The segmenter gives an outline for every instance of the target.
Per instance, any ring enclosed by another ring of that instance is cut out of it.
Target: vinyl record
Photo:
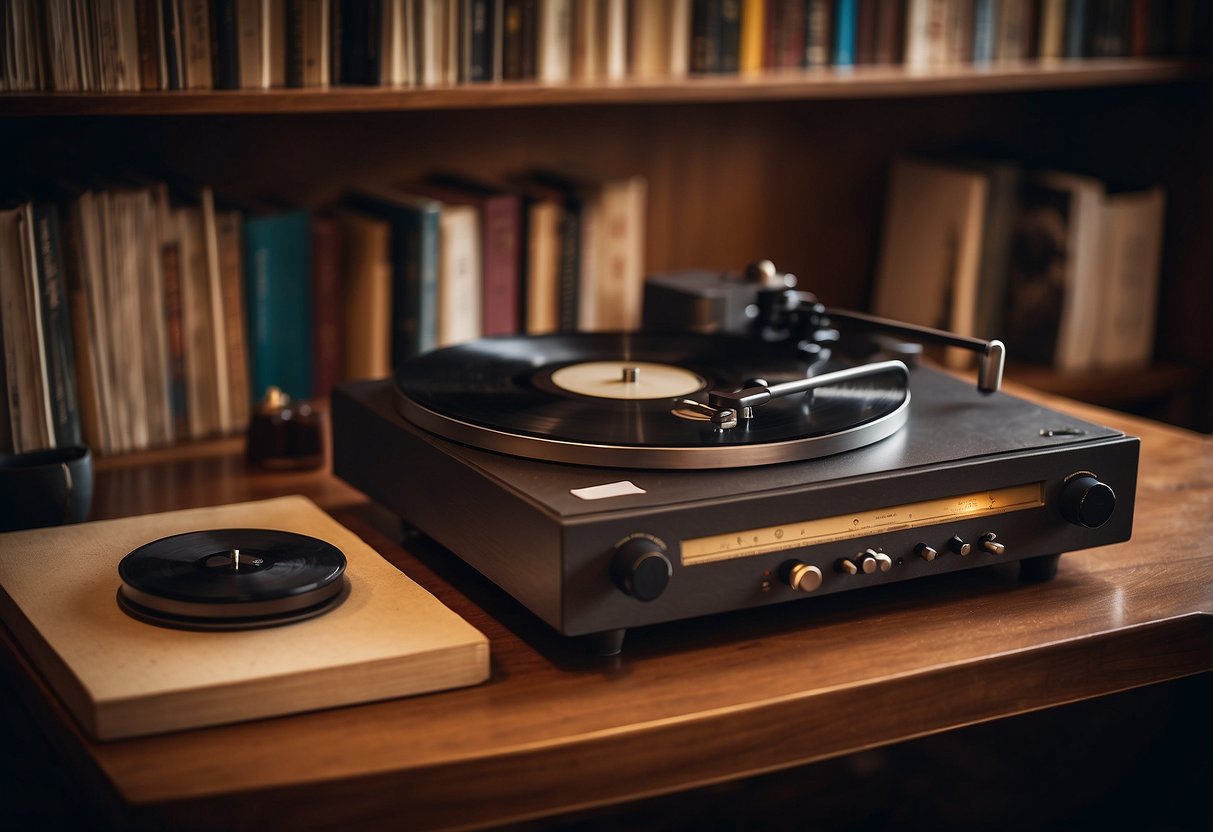
[[[119,564],[118,604],[130,615],[154,624],[189,629],[240,629],[273,626],[312,617],[336,607],[344,598],[349,586],[343,575],[346,564],[345,555],[332,544],[307,536],[283,531],[256,529],[221,529],[182,533],[150,542],[128,553]]]
[[[536,458],[613,467],[686,468],[743,466],[810,458],[845,451],[885,438],[904,424],[910,398],[904,373],[882,373],[767,402],[733,429],[722,429],[711,421],[705,408],[710,390],[737,390],[759,377],[772,385],[842,368],[839,364],[804,365],[787,345],[713,335],[596,333],[485,339],[428,353],[406,363],[396,371],[401,414],[418,426],[444,437],[487,449]]]

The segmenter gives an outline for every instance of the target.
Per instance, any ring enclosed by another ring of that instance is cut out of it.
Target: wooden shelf
[[[1069,60],[1031,60],[984,65],[963,64],[919,69],[896,66],[872,66],[677,78],[629,79],[617,82],[572,83],[553,85],[531,82],[472,84],[441,88],[342,87],[253,91],[154,91],[131,93],[12,93],[0,95],[0,116],[238,114],[349,112],[499,108],[547,106],[731,102],[773,100],[848,99],[968,94],[1164,83],[1210,76],[1210,63],[1201,61],[1153,59],[1073,59]]]

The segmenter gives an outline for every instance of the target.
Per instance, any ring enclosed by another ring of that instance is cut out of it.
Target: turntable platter
[[[414,424],[443,437],[490,450],[534,458],[611,467],[656,468],[738,467],[812,458],[850,450],[888,437],[905,423],[910,398],[903,373],[878,373],[817,389],[811,393],[772,399],[733,428],[723,428],[709,419],[708,393],[754,386],[756,378],[770,385],[806,378],[806,365],[792,356],[786,344],[770,344],[750,339],[676,334],[596,333],[486,339],[425,354],[397,369],[398,409]],[[815,364],[807,374],[820,375],[841,367]]]

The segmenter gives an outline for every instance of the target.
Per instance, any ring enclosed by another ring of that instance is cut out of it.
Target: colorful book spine
[[[996,0],[976,0],[974,11],[974,33],[973,62],[978,63],[987,63],[993,61],[995,57],[997,22]]]
[[[484,336],[517,334],[520,327],[520,279],[522,228],[521,198],[516,194],[502,194],[485,199],[483,206],[483,250]]]
[[[312,394],[311,291],[311,218],[305,211],[248,218],[245,225],[245,264],[252,401],[260,401],[267,387],[275,386],[294,398],[309,398]]]
[[[835,9],[835,24],[834,65],[839,66],[853,66],[855,62],[855,57],[858,7],[858,0],[838,0]]]

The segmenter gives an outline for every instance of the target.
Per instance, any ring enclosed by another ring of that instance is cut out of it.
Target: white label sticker
[[[634,494],[648,493],[628,480],[577,489],[572,489],[570,493],[583,500],[595,500]]]

